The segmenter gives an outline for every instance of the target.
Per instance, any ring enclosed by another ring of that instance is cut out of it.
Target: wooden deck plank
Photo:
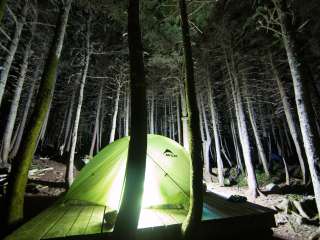
[[[212,194],[207,194],[205,197],[205,202],[211,207],[215,210],[219,212],[227,217],[239,216],[244,215],[256,214],[259,212],[249,204],[246,202],[241,203],[233,202],[226,200],[219,196]]]
[[[25,239],[28,239],[28,232],[32,232],[32,230],[36,229],[36,227],[40,225],[42,221],[46,221],[46,220],[52,211],[51,207],[33,218],[23,225],[10,235],[4,239],[20,239],[20,235],[21,236]]]
[[[101,233],[102,231],[103,222],[104,216],[105,207],[103,206],[93,206],[93,211],[92,213],[86,229],[85,232],[85,234],[92,234]]]
[[[152,209],[142,209],[140,215],[138,226],[138,229],[148,228],[153,227],[160,226],[164,225],[162,221],[158,216],[154,210]]]
[[[162,209],[153,209],[157,215],[161,220],[165,226],[167,226],[175,224],[179,223],[169,214],[168,214],[166,210]]]
[[[171,217],[175,219],[177,223],[183,223],[183,221],[184,221],[186,217],[188,212],[186,211],[188,210],[182,209],[169,209],[167,210],[166,210]]]
[[[92,206],[83,206],[83,207],[78,217],[72,226],[67,235],[70,236],[77,235],[81,235],[85,233],[86,229],[93,211],[94,207]]]
[[[71,228],[74,223],[77,219],[81,211],[82,207],[80,206],[65,205],[65,213],[62,218],[59,219],[49,231],[45,234],[44,238],[65,237]]]
[[[66,205],[58,204],[46,210],[36,217],[28,222],[13,233],[5,240],[39,240],[45,235],[46,237],[55,231],[59,234],[53,234],[55,238],[64,239],[64,237],[74,237],[71,239],[92,239],[101,233],[101,238],[108,235],[111,230],[107,230],[103,228],[105,206],[81,206],[77,214],[69,212],[70,207]],[[258,230],[267,230],[274,226],[274,211],[247,202],[237,203],[231,202],[219,196],[212,194],[206,194],[202,219],[203,221],[202,225],[205,231],[208,236],[219,233],[218,229],[221,229],[220,233],[224,234],[229,225],[234,226],[234,230],[237,234],[249,230],[253,227]],[[146,235],[148,238],[150,232],[161,239],[166,238],[164,234],[164,229],[172,231],[178,231],[179,226],[184,220],[187,214],[187,210],[171,209],[143,209],[141,216],[141,224],[139,221],[139,232]],[[216,226],[217,229],[213,230],[212,226]]]
[[[38,240],[42,238],[46,233],[59,219],[64,214],[65,210],[63,206],[56,204],[35,217],[21,227],[10,235],[5,238],[7,240]]]

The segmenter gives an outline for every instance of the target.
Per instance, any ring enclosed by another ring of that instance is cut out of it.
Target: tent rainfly
[[[147,157],[144,190],[142,201],[142,208],[180,208],[185,207],[189,204],[190,186],[189,180],[190,172],[190,157],[187,151],[180,145],[176,142],[168,138],[162,136],[149,134],[147,141]],[[65,201],[82,201],[98,205],[102,205],[114,210],[118,210],[123,189],[126,164],[130,137],[124,137],[108,145],[102,150],[82,169],[64,198]]]

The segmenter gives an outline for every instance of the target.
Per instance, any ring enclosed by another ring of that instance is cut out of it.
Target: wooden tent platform
[[[110,233],[113,229],[108,229],[104,219],[105,207],[101,206],[97,206],[60,204],[57,203],[23,225],[10,235],[5,238],[7,240],[28,240],[51,239],[110,239]],[[270,232],[270,228],[275,225],[274,218],[274,211],[248,202],[237,203],[229,201],[218,195],[213,193],[206,193],[201,228],[201,235],[209,235],[219,237],[214,239],[223,238],[248,234],[252,237],[254,233],[265,234]],[[164,210],[154,209],[143,209],[140,217],[138,229],[138,235],[140,239],[177,239],[181,225],[187,214],[187,210],[168,209]]]

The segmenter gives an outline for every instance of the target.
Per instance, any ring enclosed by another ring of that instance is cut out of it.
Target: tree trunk
[[[263,146],[260,135],[259,134],[255,116],[252,104],[251,104],[250,100],[248,100],[247,105],[249,116],[249,117],[253,131],[258,151],[259,157],[262,163],[264,171],[267,177],[270,177],[270,173],[268,168],[268,164],[266,154],[264,149]]]
[[[129,123],[130,107],[130,89],[128,88],[126,96],[126,100],[125,115],[125,136],[128,136],[129,134]]]
[[[199,226],[201,222],[203,202],[203,192],[202,188],[203,174],[203,158],[201,154],[201,141],[199,119],[199,111],[197,105],[194,75],[194,71],[192,55],[192,51],[190,37],[188,18],[187,8],[185,0],[179,0],[180,13],[181,19],[181,25],[183,40],[186,72],[185,83],[185,91],[187,111],[189,120],[188,129],[189,145],[191,158],[190,169],[190,204],[187,216],[182,225],[182,233],[185,239],[195,239],[199,230]]]
[[[185,91],[183,84],[180,84],[180,88],[181,104],[181,111],[182,129],[182,140],[184,148],[189,152],[190,147],[189,146],[188,126],[188,119],[186,101],[184,93]]]
[[[97,135],[99,124],[100,111],[101,107],[102,97],[102,91],[103,89],[101,85],[100,89],[99,94],[97,101],[97,105],[96,114],[95,122],[91,144],[89,155],[89,156],[93,156],[94,148],[96,144],[97,140]]]
[[[289,129],[292,138],[294,143],[300,166],[302,175],[303,184],[306,184],[307,180],[307,167],[305,159],[304,161],[305,155],[303,147],[302,149],[302,144],[299,133],[300,131],[296,125],[292,111],[291,112],[292,107],[289,101],[289,97],[288,97],[284,86],[280,78],[280,76],[274,64],[271,53],[269,53],[269,58],[271,66],[272,71],[275,79],[277,83],[285,114]]]
[[[149,119],[150,125],[149,123],[150,128],[149,132],[152,134],[156,133],[155,132],[154,123],[154,106],[155,108],[154,104],[155,106],[154,101],[155,101],[154,98],[154,93],[152,88],[151,96],[151,100],[150,115],[150,119],[149,117],[150,121]]]
[[[27,12],[29,7],[29,1],[26,1],[23,7],[21,14],[21,19],[19,19],[17,23],[16,21],[16,26],[14,34],[11,43],[10,42],[9,52],[6,57],[3,66],[3,70],[1,74],[0,83],[0,106],[2,105],[1,104],[7,80],[9,76],[9,72],[11,68],[12,63],[14,59],[15,54],[17,50],[21,35],[26,19]]]
[[[221,155],[221,149],[220,136],[218,122],[219,122],[218,115],[215,104],[212,94],[212,89],[211,84],[209,79],[207,79],[208,94],[211,117],[212,124],[214,136],[216,158],[218,171],[218,176],[219,184],[220,186],[224,186],[224,182],[223,163]]]
[[[240,139],[240,142],[242,147],[245,164],[247,173],[247,180],[250,193],[253,198],[256,198],[258,194],[258,186],[253,165],[251,153],[251,147],[248,130],[247,126],[245,113],[243,107],[242,100],[239,87],[237,83],[236,84],[236,91],[235,95],[236,99],[236,107],[237,111],[238,127]]]
[[[141,38],[141,34],[139,16],[139,0],[129,0],[128,17],[128,35],[129,51],[131,90],[131,136],[129,144],[124,186],[122,198],[118,216],[115,224],[113,234],[116,240],[123,239],[134,239],[140,214],[141,206],[141,199],[143,191],[146,162],[147,140],[147,116],[146,93],[146,88],[144,67],[143,58],[143,48]]]
[[[74,179],[74,159],[77,142],[78,130],[79,125],[82,106],[83,101],[84,89],[90,62],[90,40],[91,30],[90,26],[91,22],[91,15],[90,13],[87,22],[86,47],[85,45],[86,49],[85,63],[80,83],[79,96],[78,101],[75,118],[73,125],[72,136],[71,143],[70,156],[67,168],[67,177],[66,181],[68,186],[70,187]]]
[[[232,119],[231,124],[231,128],[233,140],[234,145],[235,149],[236,158],[238,167],[239,167],[243,175],[245,173],[241,158],[241,156],[238,143],[236,133],[234,121]]]
[[[7,0],[0,0],[0,27],[2,25],[1,22],[5,13],[6,3],[7,5]]]
[[[204,133],[201,133],[203,140],[202,139],[203,144],[203,148],[204,168],[204,180],[209,183],[210,182],[211,182],[210,160],[210,154],[211,138],[210,134],[205,110],[203,103],[202,97],[199,97],[199,109],[201,112],[199,116],[200,116],[200,125],[203,121],[205,136],[204,138]]]
[[[68,0],[61,11],[56,29],[55,34],[44,69],[37,99],[35,107],[23,138],[22,143],[16,158],[13,162],[11,172],[9,177],[9,181],[7,197],[7,223],[10,227],[19,223],[23,218],[24,192],[25,194],[26,185],[28,177],[28,172],[33,159],[33,156],[36,149],[37,140],[39,136],[43,123],[47,114],[52,97],[56,80],[57,69],[62,48],[70,9],[72,0]]]
[[[15,91],[14,96],[11,103],[10,111],[8,115],[7,123],[3,134],[2,159],[3,163],[7,163],[11,145],[12,137],[13,132],[19,105],[21,94],[26,76],[27,70],[28,70],[29,58],[31,56],[32,52],[31,47],[32,39],[33,38],[31,37],[27,44],[24,54],[22,63]],[[34,31],[34,27],[31,34],[31,36],[32,36]]]
[[[76,90],[75,91],[76,84],[74,84],[74,87],[72,91],[72,94],[69,106],[67,118],[66,128],[65,132],[64,141],[62,149],[63,152],[69,152],[70,148],[68,147],[72,133],[72,120],[74,105],[75,100]]]
[[[9,159],[13,159],[16,155],[20,146],[20,145],[24,131],[27,121],[28,114],[31,106],[32,100],[34,94],[34,90],[37,82],[40,70],[40,69],[38,66],[37,68],[34,72],[31,82],[31,86],[29,86],[29,90],[26,103],[23,114],[21,122],[19,126],[17,136],[15,141],[11,143],[11,150],[10,154]]]
[[[296,102],[299,119],[300,127],[302,134],[303,141],[309,167],[309,169],[313,185],[318,212],[320,215],[320,173],[318,163],[320,159],[320,140],[317,131],[308,88],[308,76],[301,52],[301,48],[298,44],[291,26],[290,20],[287,14],[288,10],[286,5],[286,1],[281,0],[276,2],[280,3],[278,11],[280,17],[283,42],[286,50],[294,87],[295,98]]]
[[[109,139],[109,143],[113,142],[115,138],[115,134],[117,121],[118,111],[120,96],[120,94],[121,86],[119,85],[116,92],[116,96],[115,100],[114,109],[112,120],[110,137]]]
[[[243,106],[242,98],[240,88],[239,81],[235,67],[234,57],[231,54],[231,64],[229,63],[226,51],[225,52],[225,59],[229,77],[232,81],[232,95],[234,103],[238,129],[240,141],[241,146],[247,175],[247,181],[249,189],[250,195],[255,199],[258,195],[258,186],[251,154],[251,147],[249,135],[247,125],[245,112]]]
[[[177,123],[177,127],[178,143],[181,144],[182,144],[181,135],[181,122],[180,111],[179,96],[177,96],[176,99],[176,109]]]

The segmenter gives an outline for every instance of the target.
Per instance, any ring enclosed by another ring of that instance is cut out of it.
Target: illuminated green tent
[[[167,207],[172,208],[186,206],[189,200],[190,186],[189,180],[190,156],[183,147],[176,142],[168,138],[157,135],[148,135],[147,154],[147,161],[144,188],[144,192],[142,200],[142,208],[155,207]],[[69,190],[64,199],[67,200],[78,200],[100,205],[106,206],[112,209],[118,209],[124,182],[124,178],[129,142],[129,136],[118,140],[107,146],[102,150],[82,169]]]

